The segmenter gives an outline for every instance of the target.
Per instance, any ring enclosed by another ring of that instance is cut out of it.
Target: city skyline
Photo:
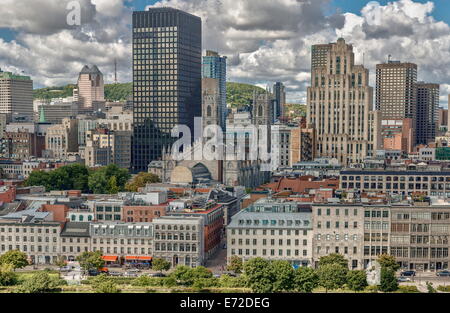
[[[449,4],[442,1],[418,1],[408,0],[371,2],[367,1],[335,1],[322,0],[313,2],[280,0],[276,1],[238,1],[233,7],[228,0],[219,1],[201,0],[126,1],[80,0],[82,6],[81,27],[68,26],[66,22],[66,5],[69,1],[47,1],[39,0],[30,5],[16,1],[11,5],[6,5],[5,17],[0,24],[0,67],[5,70],[31,75],[35,87],[57,86],[75,82],[76,75],[84,64],[97,64],[104,74],[106,83],[114,82],[114,58],[118,63],[119,82],[131,82],[131,11],[142,10],[147,6],[171,6],[199,16],[204,20],[203,51],[214,50],[228,57],[229,70],[228,74],[229,80],[266,86],[281,80],[287,86],[287,102],[306,102],[306,87],[310,79],[310,49],[313,44],[335,42],[339,36],[355,46],[356,64],[363,63],[370,71],[370,85],[375,88],[375,65],[386,61],[389,54],[396,60],[418,64],[418,80],[441,84],[440,106],[446,106],[450,87],[450,76],[446,70],[450,57],[450,18],[446,12]],[[60,17],[50,22],[44,18],[48,12]]]

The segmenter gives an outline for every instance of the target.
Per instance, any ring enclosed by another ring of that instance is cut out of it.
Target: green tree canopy
[[[393,271],[397,271],[400,267],[395,258],[396,257],[387,254],[383,254],[379,256],[377,260],[381,267],[384,268],[389,268],[393,270]]]
[[[113,194],[125,190],[125,186],[128,181],[130,177],[129,172],[125,169],[120,168],[115,163],[99,169],[91,170],[88,180],[88,184],[89,188],[93,193],[100,194]]]
[[[181,265],[176,267],[174,272],[171,273],[170,277],[172,277],[180,284],[186,286],[192,286],[196,280],[201,279],[208,279],[213,277],[212,272],[204,267],[203,266],[199,266],[195,268],[188,267],[188,266]]]
[[[272,269],[271,262],[262,258],[254,258],[245,262],[243,268],[246,276],[248,280],[248,285],[252,290],[253,292],[260,293],[269,293],[274,291],[274,285],[275,281]]]
[[[315,270],[311,268],[307,267],[300,267],[295,271],[294,284],[294,290],[304,293],[311,293],[318,285],[318,276]]]
[[[333,253],[326,256],[320,257],[319,262],[319,267],[324,265],[331,264],[337,264],[342,266],[347,269],[348,269],[348,260],[342,255],[337,253]]]
[[[168,261],[164,259],[158,258],[152,260],[152,269],[156,271],[162,272],[163,271],[167,271],[170,269],[171,265],[172,264]]]
[[[0,265],[0,286],[11,286],[16,284],[17,282],[17,276],[15,272],[14,274],[14,268],[12,264],[6,263]]]
[[[399,287],[396,276],[395,277],[395,272],[392,268],[388,267],[382,267],[381,269],[381,273],[380,290],[384,292],[392,292],[398,290]]]
[[[363,270],[351,270],[353,271],[348,271],[347,276],[347,285],[350,290],[357,291],[362,291],[368,285],[367,282],[367,276],[365,271]]]
[[[319,279],[319,285],[325,288],[328,293],[328,290],[333,290],[338,289],[343,287],[346,282],[348,269],[340,264],[334,263],[322,265],[318,268],[317,272]]]
[[[227,270],[232,271],[237,274],[239,274],[242,272],[243,266],[243,262],[241,257],[234,255],[230,257],[230,259],[229,263],[227,267]]]
[[[11,250],[4,253],[4,254],[0,256],[0,264],[11,264],[13,268],[14,269],[18,269],[26,267],[29,263],[27,257],[25,253],[18,250]]]
[[[86,252],[86,251],[82,253],[76,258],[80,265],[84,270],[99,269],[105,266],[105,262],[102,257],[102,253],[100,251],[90,252]]]
[[[57,278],[52,278],[46,271],[42,271],[35,274],[25,281],[19,288],[19,292],[24,293],[44,293],[51,292],[58,288],[63,282]]]
[[[294,286],[295,271],[292,266],[288,261],[281,260],[271,261],[271,268],[272,274],[274,278],[274,282],[273,291],[276,292],[280,292],[292,290]]]
[[[161,182],[160,178],[154,174],[145,172],[140,172],[133,178],[131,182],[127,183],[125,187],[126,191],[133,192],[137,192],[139,188],[144,188],[147,184],[152,183],[157,183]]]

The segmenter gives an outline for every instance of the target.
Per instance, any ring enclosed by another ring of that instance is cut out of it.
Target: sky
[[[304,103],[307,87],[310,81],[310,49],[313,44],[335,42],[340,36],[353,45],[357,64],[363,63],[370,71],[371,85],[375,87],[375,64],[385,62],[389,54],[396,60],[418,63],[418,80],[441,84],[441,105],[446,108],[450,85],[450,0],[381,0],[377,1],[357,0],[75,0],[2,0],[2,17],[0,21],[0,69],[32,76],[35,88],[76,83],[79,72],[84,64],[96,64],[104,74],[107,83],[114,80],[114,60],[117,59],[119,82],[131,82],[131,11],[153,7],[170,6],[201,16],[203,23],[203,49],[215,50],[228,57],[228,80],[255,84],[265,87],[277,81],[284,82],[287,87],[289,102]],[[68,5],[77,2],[81,8],[81,25],[72,26],[67,23]]]

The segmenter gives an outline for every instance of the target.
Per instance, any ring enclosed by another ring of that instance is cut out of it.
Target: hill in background
[[[227,85],[227,102],[230,107],[235,108],[245,105],[250,105],[252,102],[254,89],[258,92],[264,92],[264,89],[253,85],[230,82]],[[124,83],[120,84],[105,84],[105,97],[107,101],[123,101],[132,96],[132,83]],[[68,85],[61,87],[50,87],[34,90],[34,99],[44,99],[48,100],[52,98],[63,98],[71,96],[76,85]]]

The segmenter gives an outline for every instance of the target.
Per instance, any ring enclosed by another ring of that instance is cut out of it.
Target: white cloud
[[[419,69],[419,79],[441,84],[441,103],[446,102],[450,79],[450,28],[446,23],[435,20],[431,15],[434,9],[433,1],[421,3],[410,0],[401,0],[382,5],[373,1],[368,3],[359,14],[347,13],[328,16],[323,12],[331,0],[162,0],[154,5],[175,7],[202,17],[203,25],[203,48],[216,50],[228,57],[229,71],[229,80],[261,84],[266,87],[276,81],[284,81],[289,90],[289,101],[303,100],[310,78],[310,48],[312,44],[333,42],[341,36],[355,47],[356,62],[362,63],[364,54],[364,64],[371,70],[371,80],[374,87],[375,65],[386,60],[388,53],[398,60],[418,63]],[[123,81],[131,81],[131,32],[129,28],[131,21],[131,12],[124,4],[130,0],[79,0],[86,9],[81,27],[71,28],[65,24],[66,13],[65,6],[69,0],[2,0],[2,17],[0,27],[8,27],[18,32],[17,40],[10,42],[0,41],[0,67],[17,71],[24,71],[32,76],[37,85],[55,85],[75,82],[79,71],[83,64],[97,64],[106,76],[107,81],[112,81],[115,57],[119,61],[119,78]]]

